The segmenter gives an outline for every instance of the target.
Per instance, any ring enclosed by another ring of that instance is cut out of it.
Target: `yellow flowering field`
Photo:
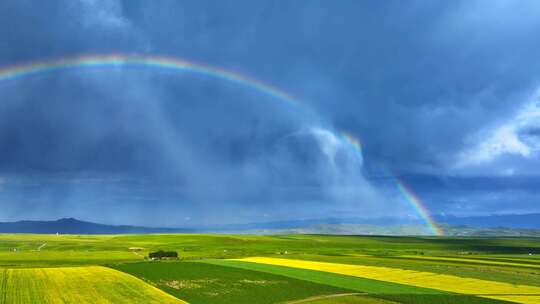
[[[0,304],[53,303],[172,303],[185,303],[150,285],[132,276],[109,268],[97,266],[84,267],[38,268],[16,269],[0,269]]]
[[[472,295],[495,299],[528,304],[535,304],[540,303],[540,287],[524,285],[515,285],[508,283],[468,278],[464,278],[450,275],[438,274],[427,272],[407,270],[395,268],[373,266],[353,265],[333,263],[274,258],[258,257],[253,257],[249,258],[237,259],[240,261],[274,265],[313,270],[328,272],[371,279],[440,290],[449,292]]]

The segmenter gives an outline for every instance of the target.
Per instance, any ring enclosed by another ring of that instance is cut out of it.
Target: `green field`
[[[54,291],[54,282],[40,281],[33,275],[14,274],[14,269],[36,271],[41,268],[48,269],[78,269],[83,273],[88,266],[98,265],[107,266],[140,278],[143,286],[160,289],[169,294],[191,303],[444,303],[506,303],[496,300],[452,293],[433,289],[318,271],[242,262],[229,259],[258,256],[357,265],[374,266],[456,276],[465,279],[477,279],[540,287],[540,239],[528,238],[387,237],[373,236],[282,235],[272,236],[175,234],[165,235],[107,235],[103,236],[0,234],[0,269],[22,285],[39,284]],[[105,288],[94,285],[102,281],[102,274],[94,273],[94,279],[77,284],[80,288],[58,290],[66,299],[85,298],[85,292],[103,290],[103,297],[115,296]],[[179,253],[181,260],[176,262],[145,262],[144,256],[155,250],[173,250]],[[115,302],[135,300],[133,291],[127,292],[128,284],[118,277]],[[12,288],[8,293],[4,283],[1,290],[0,303],[18,303]],[[359,292],[363,295],[346,295]],[[42,303],[28,300],[27,303]]]

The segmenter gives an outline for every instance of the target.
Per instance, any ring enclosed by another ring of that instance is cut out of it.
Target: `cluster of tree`
[[[178,253],[175,251],[165,251],[159,250],[161,251],[153,252],[149,253],[149,258],[152,259],[177,259],[178,257]]]

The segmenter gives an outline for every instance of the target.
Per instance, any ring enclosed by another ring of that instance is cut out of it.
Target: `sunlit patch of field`
[[[56,251],[46,248],[40,251],[6,252],[0,252],[0,267],[11,268],[19,267],[24,268],[67,266],[92,265],[100,265],[115,262],[121,262],[140,261],[144,257],[135,255],[127,250],[123,251],[88,251],[84,250],[78,251]]]
[[[530,304],[540,303],[540,287],[524,285],[515,285],[507,283],[484,280],[459,277],[441,274],[384,267],[355,265],[319,262],[285,259],[275,258],[256,257],[250,258],[239,259],[239,261],[275,265],[328,272],[396,283],[422,287],[456,293],[474,295],[487,298]]]
[[[0,303],[5,304],[52,303],[172,303],[185,303],[150,285],[132,276],[109,268],[97,266],[83,267],[42,268],[8,269],[0,269]]]

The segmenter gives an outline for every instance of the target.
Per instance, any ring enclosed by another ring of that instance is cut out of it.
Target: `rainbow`
[[[433,219],[429,211],[425,206],[421,199],[413,192],[411,188],[407,186],[404,182],[396,178],[393,178],[396,182],[398,190],[402,194],[406,201],[415,211],[421,218],[425,223],[432,234],[441,236],[444,235],[443,231],[438,227],[436,223]],[[342,132],[341,134],[344,141],[351,147],[352,147],[356,154],[359,159],[362,160],[362,146],[360,140],[356,137],[350,133],[346,132]]]
[[[404,197],[407,202],[414,208],[417,213],[425,222],[431,233],[440,236],[444,235],[444,232],[438,227],[436,223],[433,219],[429,211],[425,206],[421,199],[402,181],[396,178],[397,187],[399,191]]]
[[[81,56],[64,59],[59,59],[22,64],[0,68],[0,82],[5,81],[28,77],[33,75],[86,68],[122,67],[141,68],[155,68],[168,70],[189,72],[224,80],[251,88],[275,99],[289,104],[302,109],[303,112],[307,112],[313,114],[311,110],[303,105],[300,101],[283,91],[273,86],[249,77],[240,74],[216,67],[178,58],[155,56],[139,56],[119,54],[111,55],[99,55]]]
[[[305,113],[318,117],[310,108],[304,105],[297,99],[283,91],[273,86],[244,75],[209,65],[172,57],[152,56],[140,56],[120,54],[110,55],[91,55],[21,64],[0,68],[0,82],[11,81],[35,75],[88,68],[107,68],[120,67],[143,68],[155,68],[180,72],[190,72],[227,81],[250,88],[296,108]],[[442,231],[438,228],[420,199],[402,182],[397,180],[398,188],[405,198],[414,208],[419,215],[427,224],[431,232],[437,235],[443,235]],[[360,141],[350,133],[342,132],[340,137],[342,141],[352,148],[359,160],[362,161],[362,146]]]
[[[353,150],[355,154],[355,156],[361,161],[359,162],[363,162],[363,160],[362,145],[359,139],[350,133],[348,132],[342,132],[342,137],[344,142],[348,144]]]

